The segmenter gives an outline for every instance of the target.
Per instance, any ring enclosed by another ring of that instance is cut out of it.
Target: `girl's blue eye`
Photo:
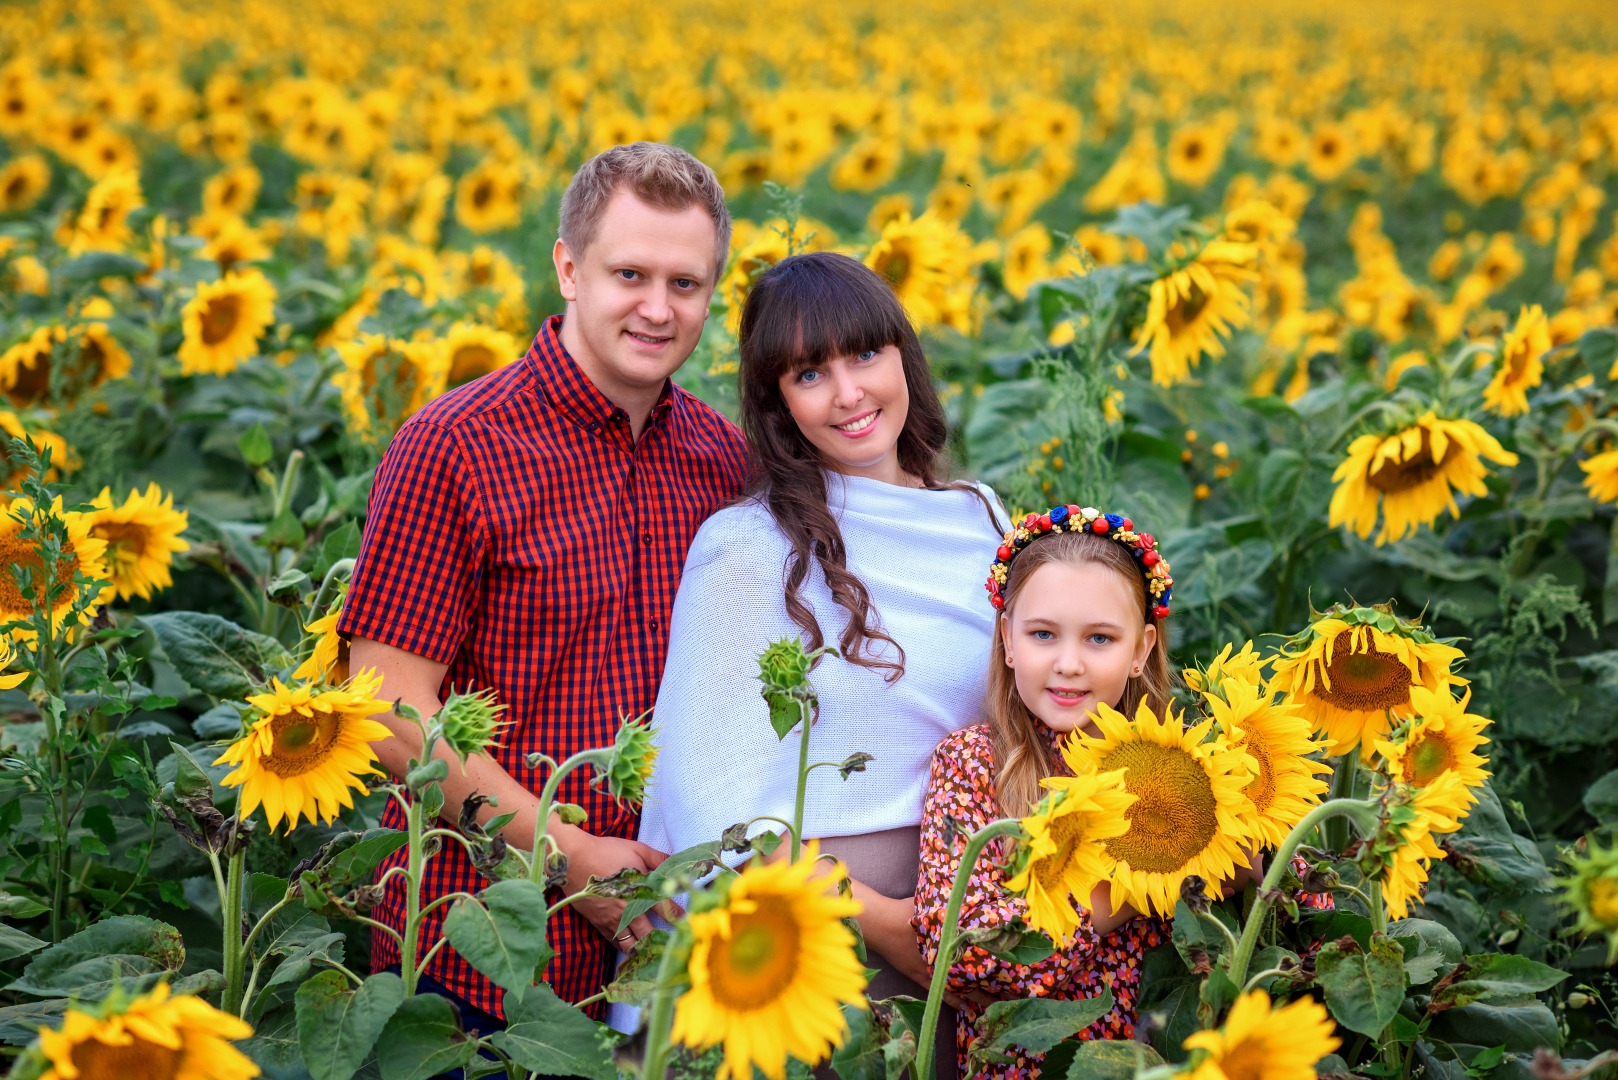
[[[1091,642],[1095,644],[1104,644],[1108,643],[1112,640],[1110,635],[1098,633],[1090,635]]]
[[[1048,630],[1041,629],[1033,631],[1033,635],[1036,639],[1041,641],[1053,639],[1055,634]]]

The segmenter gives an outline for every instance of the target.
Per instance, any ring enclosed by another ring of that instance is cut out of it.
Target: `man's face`
[[[564,326],[564,342],[585,373],[610,398],[618,402],[656,392],[693,351],[701,335],[716,277],[716,228],[705,207],[695,204],[679,211],[657,209],[622,188],[610,199],[597,233],[582,254],[573,252],[559,239],[553,252],[561,294],[570,304]]]

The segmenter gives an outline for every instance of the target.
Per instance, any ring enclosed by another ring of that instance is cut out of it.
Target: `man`
[[[339,627],[352,641],[352,668],[374,667],[384,676],[380,694],[432,715],[449,689],[491,688],[513,722],[490,757],[451,762],[444,813],[452,821],[471,792],[499,798],[479,818],[516,811],[504,834],[512,845],[532,849],[542,771],[528,769],[524,757],[538,750],[559,761],[579,750],[611,743],[620,719],[652,707],[665,655],[667,623],[687,547],[703,520],[739,493],[748,469],[746,444],[734,425],[668,380],[696,347],[728,249],[731,221],[715,174],[683,149],[639,142],[608,150],[582,166],[563,195],[554,260],[566,313],[546,321],[524,359],[438,398],[413,416],[395,436],[376,476],[360,555]],[[558,799],[583,805],[590,817],[582,828],[551,819],[549,829],[568,858],[567,893],[626,867],[650,870],[665,856],[634,840],[638,814],[590,786],[586,768],[565,779]],[[621,902],[590,898],[552,919],[547,980],[565,1001],[595,994],[608,974],[613,947],[627,949],[652,929],[643,916],[620,935]],[[460,999],[464,1015],[487,1031],[500,1014],[499,992],[447,945],[432,958],[423,985]],[[453,891],[475,892],[484,884],[458,844],[447,844],[427,866],[424,904]],[[374,746],[385,769],[400,778],[421,745],[416,728],[391,713],[382,718],[395,734]],[[405,898],[392,886],[374,917],[402,933]],[[428,915],[418,955],[426,955],[439,938],[447,904]],[[400,962],[393,940],[373,934],[373,968]],[[391,805],[382,824],[402,829],[402,815]]]

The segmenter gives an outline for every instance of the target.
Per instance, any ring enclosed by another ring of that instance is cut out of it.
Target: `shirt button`
[[[650,629],[657,630],[659,626],[659,622],[656,620],[651,620],[649,624]]]
[[[652,544],[653,540],[652,534],[648,533],[643,535],[643,543],[648,545]]]

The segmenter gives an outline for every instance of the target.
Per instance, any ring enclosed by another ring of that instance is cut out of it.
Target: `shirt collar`
[[[563,316],[553,315],[543,323],[525,359],[550,403],[586,429],[604,436],[616,430],[622,431],[624,440],[628,440],[628,416],[596,387],[566,350],[560,339]],[[672,413],[676,398],[672,381],[665,380],[664,388],[648,419],[647,430],[661,426]]]

